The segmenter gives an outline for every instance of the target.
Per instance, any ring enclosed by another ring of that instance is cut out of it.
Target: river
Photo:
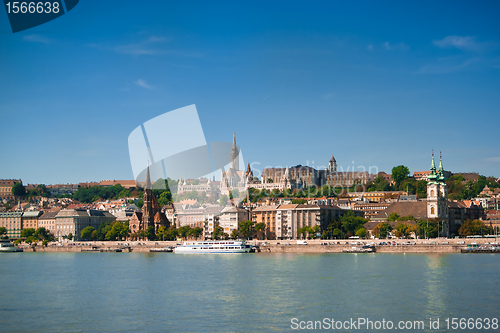
[[[3,332],[117,332],[288,332],[300,327],[305,328],[313,322],[328,330],[328,324],[335,326],[339,320],[344,327],[335,331],[355,331],[352,326],[344,326],[363,317],[372,323],[390,321],[394,324],[421,321],[426,325],[418,331],[456,331],[446,327],[446,318],[462,318],[485,319],[500,318],[500,254],[286,254],[282,253],[227,255],[183,255],[168,253],[98,253],[1,253],[0,258],[0,327]],[[354,326],[358,332],[385,331],[369,327]],[[439,318],[439,330],[430,330],[431,321],[435,322]]]

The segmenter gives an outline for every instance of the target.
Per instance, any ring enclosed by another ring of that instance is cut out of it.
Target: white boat
[[[0,252],[23,252],[23,249],[14,245],[9,239],[0,239]]]
[[[206,253],[248,253],[252,250],[252,246],[244,241],[199,241],[195,242],[184,242],[184,244],[177,246],[174,250],[175,253],[189,254]]]

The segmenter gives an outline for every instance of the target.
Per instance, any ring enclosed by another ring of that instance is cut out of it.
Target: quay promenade
[[[438,238],[429,240],[421,239],[378,239],[356,240],[307,240],[307,245],[303,244],[297,244],[297,240],[259,240],[247,241],[252,244],[258,244],[260,248],[260,253],[342,253],[344,249],[351,249],[354,247],[360,247],[364,244],[368,244],[375,243],[375,248],[377,253],[459,253],[462,248],[469,244],[475,243],[480,245],[487,243],[500,243],[500,238],[460,239],[452,239]],[[39,245],[32,247],[26,244],[22,245],[25,252],[83,252],[91,250],[98,252],[113,252],[117,249],[122,249],[122,252],[132,252],[149,253],[151,249],[165,248],[170,246],[175,247],[179,242],[173,241],[100,241],[64,242],[61,246],[56,243],[50,244],[46,247]],[[383,242],[388,245],[380,245]]]

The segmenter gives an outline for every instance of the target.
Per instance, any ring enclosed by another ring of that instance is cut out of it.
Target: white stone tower
[[[329,161],[328,170],[330,173],[334,173],[337,172],[337,164],[335,159],[333,155]]]
[[[427,194],[427,217],[431,219],[437,219],[443,222],[443,224],[448,222],[449,218],[448,197],[447,186],[445,182],[444,171],[442,164],[442,156],[440,156],[440,164],[437,173],[434,158],[434,154],[433,152],[432,157],[431,171],[428,177]]]

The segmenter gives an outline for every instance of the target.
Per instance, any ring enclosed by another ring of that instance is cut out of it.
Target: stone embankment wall
[[[344,249],[352,249],[353,245],[311,245],[278,245],[260,246],[261,253],[342,253]],[[463,246],[451,245],[436,245],[419,244],[415,245],[396,245],[392,246],[384,245],[380,245],[376,246],[376,252],[379,253],[459,253]]]
[[[365,240],[361,241],[345,240],[334,241],[330,240],[308,240],[306,245],[299,245],[296,240],[258,240],[248,241],[252,244],[260,244],[261,253],[341,253],[345,249],[352,249],[353,246],[360,247],[360,242],[378,244],[381,242],[389,242],[389,240]],[[488,238],[481,239],[441,239],[419,240],[394,239],[390,241],[397,243],[397,245],[376,245],[376,252],[381,253],[455,253],[460,252],[460,249],[468,244],[475,243],[479,244],[500,242],[500,239]],[[164,248],[169,246],[176,247],[177,241],[141,241],[137,242],[123,241],[96,241],[94,242],[65,242],[62,247],[55,244],[45,247],[39,244],[34,249],[35,252],[79,252],[92,249],[92,247],[96,247],[98,251],[102,249],[104,251],[118,248],[122,248],[124,252],[132,252],[149,253],[152,248]],[[24,252],[32,252],[33,248],[28,245],[23,245]],[[401,245],[401,243],[408,241],[415,245]]]
[[[101,249],[105,252],[113,252],[112,250],[119,248],[124,252],[150,252],[150,249],[157,248],[164,248],[170,246],[175,247],[178,242],[172,241],[164,241],[154,242],[150,241],[140,242],[125,242],[106,241],[102,242],[91,242],[67,243],[62,246],[52,245],[47,246],[47,247],[40,245],[35,246],[34,248],[28,245],[22,245],[24,252],[84,252],[81,250],[90,250],[94,248],[99,252]]]

